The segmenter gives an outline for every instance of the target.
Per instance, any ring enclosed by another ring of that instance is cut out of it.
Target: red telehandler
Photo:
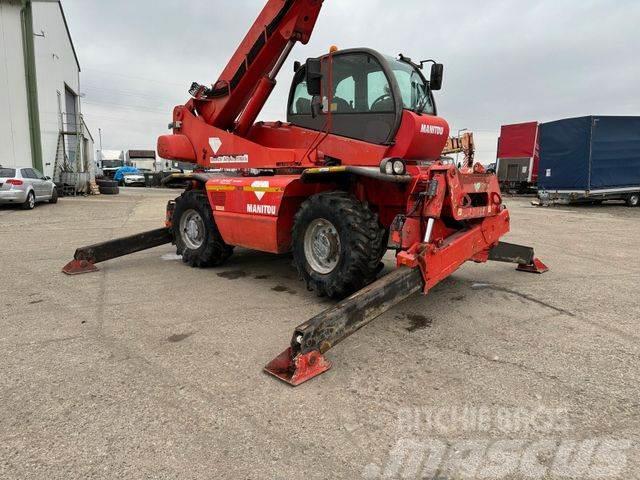
[[[365,48],[338,51],[334,46],[327,55],[295,64],[295,73],[287,104],[287,122],[255,122],[276,83],[275,78],[296,43],[307,44],[322,6],[322,0],[269,0],[216,83],[211,86],[192,85],[188,102],[173,109],[172,133],[158,138],[158,154],[164,158],[190,162],[213,173],[195,173],[178,178],[188,184],[185,192],[167,207],[166,228],[79,249],[64,271],[71,274],[96,271],[95,263],[172,242],[185,263],[193,267],[217,267],[229,260],[236,246],[277,254],[291,252],[302,280],[320,295],[345,300],[296,328],[289,348],[266,366],[266,371],[295,386],[331,368],[325,352],[405,298],[419,291],[426,293],[467,261],[482,262],[493,260],[516,263],[522,271],[540,272],[546,270],[531,248],[503,243],[499,239],[509,231],[509,214],[502,201],[497,179],[478,164],[460,169],[440,159],[449,135],[449,124],[437,114],[433,93],[442,86],[443,66],[431,60],[416,62],[402,55],[396,59]],[[397,269],[376,281],[386,250],[396,251]],[[431,65],[428,78],[423,72],[425,65]]]

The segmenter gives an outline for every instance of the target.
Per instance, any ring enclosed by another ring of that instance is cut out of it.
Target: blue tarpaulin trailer
[[[627,201],[629,205],[636,205],[640,199],[640,117],[604,116],[589,116],[545,123],[540,126],[540,167],[538,179],[539,195],[541,200],[560,203],[589,202],[618,199]]]

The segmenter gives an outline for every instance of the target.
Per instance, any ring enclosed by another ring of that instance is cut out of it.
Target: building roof
[[[67,34],[75,59],[79,72],[81,69],[76,50],[73,41],[61,1],[62,0],[30,0],[33,2],[50,2],[57,3],[59,6]]]

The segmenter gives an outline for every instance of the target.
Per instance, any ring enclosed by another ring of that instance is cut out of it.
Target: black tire
[[[636,207],[640,205],[640,193],[636,193],[629,194],[626,200],[626,205],[630,207]]]
[[[385,251],[383,245],[385,230],[380,224],[377,216],[366,206],[355,198],[344,192],[329,192],[316,195],[304,202],[295,217],[292,235],[294,262],[302,279],[310,290],[314,290],[320,296],[325,296],[335,299],[342,299],[366,286],[374,281],[379,270],[380,260]],[[305,252],[305,237],[310,234],[313,238],[313,229],[317,228],[318,222],[328,222],[339,240],[339,248],[336,239],[325,235],[324,240],[329,239],[330,247],[334,250],[328,263],[335,265],[331,271],[325,271],[333,267],[327,265],[324,271],[311,264],[309,259],[314,257],[313,247],[311,252]]]
[[[21,205],[22,209],[27,210],[31,210],[35,208],[36,201],[34,192],[30,191],[27,196],[27,198],[23,204]]]
[[[119,187],[115,186],[116,187],[104,187],[100,186],[99,189],[100,193],[106,195],[114,195],[119,194]]]
[[[117,185],[119,184],[115,181],[107,179],[98,179],[97,178],[96,183],[99,187],[107,187],[111,188],[119,186]]]
[[[178,255],[182,255],[183,262],[195,268],[206,268],[219,266],[225,263],[233,253],[234,247],[227,245],[222,238],[217,228],[209,201],[203,193],[196,191],[189,191],[182,194],[176,201],[175,207],[172,218],[172,228]],[[201,220],[204,230],[201,234],[201,241],[198,246],[189,244],[187,231],[183,226],[181,221],[184,215],[191,215],[195,211]]]
[[[52,195],[49,201],[50,204],[54,204],[58,203],[58,192],[56,187],[54,186],[52,191]]]

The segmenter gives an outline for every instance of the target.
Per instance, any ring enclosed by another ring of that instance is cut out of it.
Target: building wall
[[[30,141],[28,108],[21,21],[21,7],[19,2],[9,2],[1,1],[0,7],[0,164],[6,167],[25,166],[32,166],[32,161]]]
[[[34,40],[38,91],[38,97],[42,144],[44,175],[53,176],[53,172],[60,128],[60,112],[66,114],[68,109],[65,97],[65,86],[78,96],[80,92],[79,77],[79,68],[77,64],[73,49],[58,2],[48,1],[33,1],[33,30],[38,35],[44,31],[44,37],[36,36]],[[76,142],[76,137],[68,137],[68,142]],[[65,129],[70,120],[65,116]],[[78,101],[78,113],[80,108]]]

